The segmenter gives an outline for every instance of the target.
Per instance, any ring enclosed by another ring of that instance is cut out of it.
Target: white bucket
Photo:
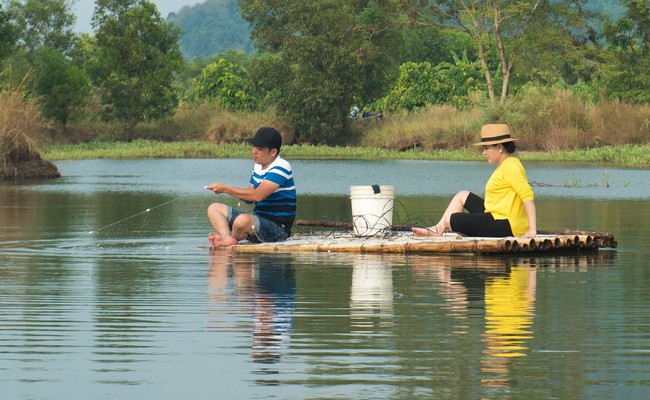
[[[354,234],[360,236],[373,236],[378,234],[392,225],[394,190],[393,186],[368,185],[368,186],[350,186],[352,215],[353,222]]]

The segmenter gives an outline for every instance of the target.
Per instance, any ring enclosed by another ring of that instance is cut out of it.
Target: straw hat
[[[516,141],[518,139],[512,138],[508,125],[504,124],[487,124],[482,126],[480,134],[481,136],[481,142],[473,144],[477,146],[490,145],[503,143],[512,141]]]

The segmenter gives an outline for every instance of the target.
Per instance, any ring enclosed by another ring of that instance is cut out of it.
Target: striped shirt
[[[254,214],[272,221],[278,224],[284,225],[286,231],[290,233],[296,214],[296,190],[294,182],[292,169],[290,163],[278,156],[268,167],[265,171],[260,164],[255,164],[251,177],[250,182],[255,189],[264,179],[280,185],[273,193],[263,200],[255,203]]]

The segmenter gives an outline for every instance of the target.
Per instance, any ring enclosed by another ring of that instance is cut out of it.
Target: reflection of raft
[[[232,247],[238,252],[279,253],[316,252],[363,253],[417,253],[421,254],[444,253],[475,253],[479,254],[496,253],[529,253],[593,251],[603,248],[617,248],[617,243],[612,234],[600,232],[570,231],[556,231],[552,232],[541,232],[533,239],[511,237],[495,238],[487,238],[465,237],[454,234],[446,234],[442,237],[417,237],[405,232],[398,234],[388,232],[384,237],[358,237],[346,232],[317,232],[309,234],[297,234],[283,242],[255,244],[244,242]]]

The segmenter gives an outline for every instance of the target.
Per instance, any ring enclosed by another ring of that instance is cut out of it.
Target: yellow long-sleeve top
[[[495,219],[508,219],[514,236],[522,236],[528,231],[528,220],[524,205],[524,201],[534,200],[534,194],[527,178],[525,170],[519,159],[515,157],[508,157],[497,167],[486,184],[485,193],[485,212],[491,213]]]

